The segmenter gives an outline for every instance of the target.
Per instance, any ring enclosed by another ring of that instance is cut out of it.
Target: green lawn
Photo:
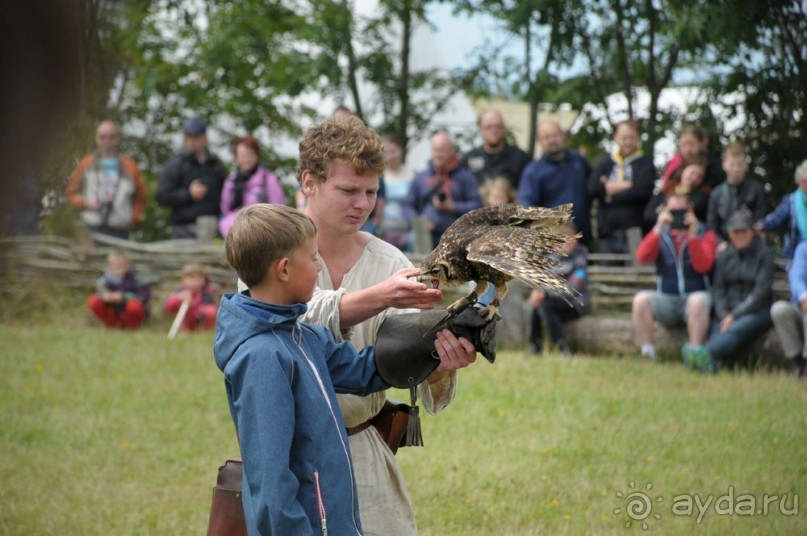
[[[495,366],[482,360],[462,374],[457,400],[438,418],[424,417],[425,449],[405,448],[399,454],[423,534],[562,534],[643,532],[639,518],[627,529],[626,497],[640,492],[656,500],[646,521],[650,531],[687,534],[697,529],[716,534],[807,534],[807,384],[782,373],[695,375],[674,364],[657,365],[635,359],[531,357],[515,352],[500,352]],[[167,340],[164,322],[131,334],[86,327],[84,319],[71,317],[60,327],[15,324],[0,326],[0,411],[3,417],[0,438],[0,534],[204,534],[212,489],[218,464],[238,453],[220,374],[212,360],[212,333]],[[714,500],[732,491],[739,513],[748,513],[751,498],[761,510],[764,495],[787,495],[782,514],[778,497],[768,505],[768,515],[717,515]],[[697,506],[691,516],[680,515],[686,504],[685,494],[712,501],[697,524]],[[795,516],[794,493],[800,497]]]

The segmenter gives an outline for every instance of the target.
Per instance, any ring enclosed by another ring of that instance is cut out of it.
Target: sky
[[[466,58],[470,57],[473,50],[484,42],[484,35],[496,30],[491,19],[477,15],[470,17],[463,15],[454,15],[452,11],[453,7],[442,3],[430,5],[427,12],[429,19],[436,27],[436,31],[444,61],[449,69],[468,66]]]

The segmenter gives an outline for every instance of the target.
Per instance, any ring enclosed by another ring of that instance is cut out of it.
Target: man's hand
[[[607,197],[611,197],[616,194],[620,193],[629,189],[632,185],[632,183],[628,181],[609,181],[607,177],[601,176],[600,180],[603,182],[605,189]]]
[[[434,206],[436,210],[440,212],[444,212],[452,214],[456,212],[456,206],[453,199],[449,196],[447,196],[441,201],[436,195],[432,200]]]
[[[684,222],[687,225],[690,237],[691,238],[695,238],[698,233],[699,221],[692,207],[690,207],[685,215]]]
[[[436,333],[435,348],[441,362],[437,369],[429,375],[428,380],[431,384],[439,381],[446,377],[450,372],[466,367],[476,360],[476,352],[471,342],[464,338],[457,338],[450,330],[442,330]]]
[[[721,321],[719,327],[721,333],[725,333],[729,328],[736,318],[731,314],[727,314]]]
[[[436,303],[442,299],[442,290],[429,288],[426,284],[408,279],[420,275],[420,270],[416,268],[408,268],[398,272],[376,286],[386,308],[392,307],[403,309],[408,308],[433,309]]]
[[[207,195],[208,187],[199,179],[194,179],[189,186],[189,192],[193,200],[198,201],[202,199]]]
[[[673,217],[671,212],[669,208],[665,206],[658,215],[656,224],[660,231],[662,230],[671,224]]]

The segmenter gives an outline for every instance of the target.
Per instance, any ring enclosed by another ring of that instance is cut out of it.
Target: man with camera
[[[73,207],[80,211],[81,220],[90,228],[91,232],[127,239],[132,228],[140,219],[146,204],[146,191],[138,168],[134,160],[119,152],[120,135],[118,127],[113,121],[105,120],[100,123],[96,132],[96,150],[83,158],[73,170],[67,186],[67,193],[69,201]]]
[[[431,137],[431,150],[432,158],[426,170],[416,175],[412,181],[404,207],[406,217],[410,226],[417,215],[425,218],[431,231],[432,243],[435,247],[445,230],[460,216],[483,205],[475,176],[462,166],[454,145],[448,133],[440,130]]]
[[[644,238],[637,249],[636,256],[640,262],[655,262],[658,277],[657,290],[637,292],[632,305],[632,321],[637,342],[643,356],[655,360],[656,354],[653,338],[653,327],[655,319],[668,328],[686,324],[688,335],[687,350],[694,351],[702,349],[709,329],[711,302],[709,275],[715,260],[717,242],[716,235],[698,220],[687,197],[680,194],[671,194],[660,212],[655,226]]]

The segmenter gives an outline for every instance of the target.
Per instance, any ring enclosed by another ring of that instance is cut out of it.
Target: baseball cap
[[[195,117],[188,120],[185,124],[184,129],[184,133],[188,135],[195,136],[200,136],[206,134],[207,123],[202,119],[198,117]]]

